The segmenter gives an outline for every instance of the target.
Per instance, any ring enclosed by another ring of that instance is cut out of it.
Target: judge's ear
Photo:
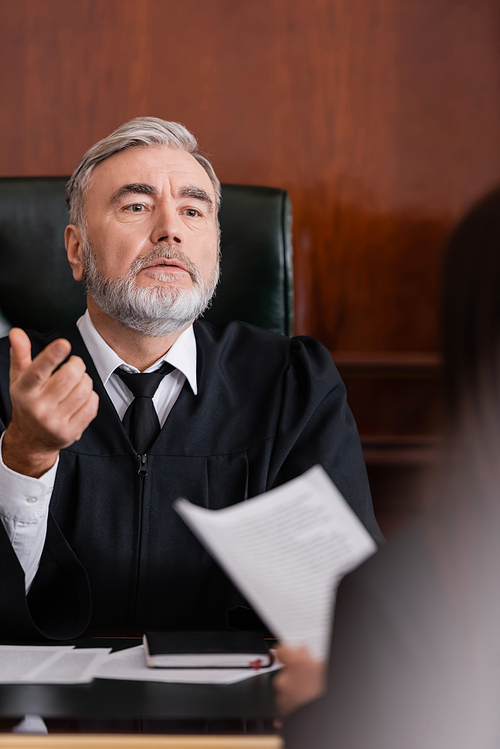
[[[82,235],[79,227],[71,224],[66,227],[64,236],[65,240],[65,245],[69,262],[73,272],[73,276],[76,281],[81,281],[83,278],[83,268],[82,245]]]

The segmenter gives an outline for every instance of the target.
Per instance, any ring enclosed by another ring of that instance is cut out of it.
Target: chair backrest
[[[73,280],[65,252],[63,236],[69,218],[63,194],[67,178],[61,177],[0,178],[0,312],[8,324],[44,332],[75,319],[82,314],[86,306],[83,286]],[[291,210],[286,191],[272,188],[223,184],[222,189],[222,205],[220,213],[222,256],[221,282],[211,308],[204,318],[214,322],[241,320],[286,335],[292,334],[293,308]]]

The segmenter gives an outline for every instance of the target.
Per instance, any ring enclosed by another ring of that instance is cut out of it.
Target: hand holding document
[[[342,577],[376,551],[376,544],[321,467],[316,466],[301,476],[257,498],[217,511],[207,510],[180,498],[173,506],[281,641],[290,645],[306,644],[317,659],[327,658],[331,619],[335,590]]]

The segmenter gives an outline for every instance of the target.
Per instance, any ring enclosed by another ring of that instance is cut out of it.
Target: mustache
[[[189,274],[194,284],[200,284],[200,273],[197,267],[183,251],[175,245],[168,243],[158,243],[150,252],[136,259],[131,265],[128,273],[131,277],[135,278],[141,270],[147,267],[156,260],[164,259],[171,260],[178,260]]]

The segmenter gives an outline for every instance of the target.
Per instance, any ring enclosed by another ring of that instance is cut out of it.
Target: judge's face
[[[218,258],[218,236],[215,193],[208,175],[200,164],[186,151],[162,147],[134,147],[109,157],[94,169],[85,199],[86,237],[77,226],[66,227],[66,243],[69,260],[76,280],[82,280],[88,272],[88,255],[91,255],[92,274],[111,291],[126,279],[129,289],[136,293],[164,300],[197,293],[201,287],[211,295],[217,278]],[[87,280],[91,296],[93,286]]]

